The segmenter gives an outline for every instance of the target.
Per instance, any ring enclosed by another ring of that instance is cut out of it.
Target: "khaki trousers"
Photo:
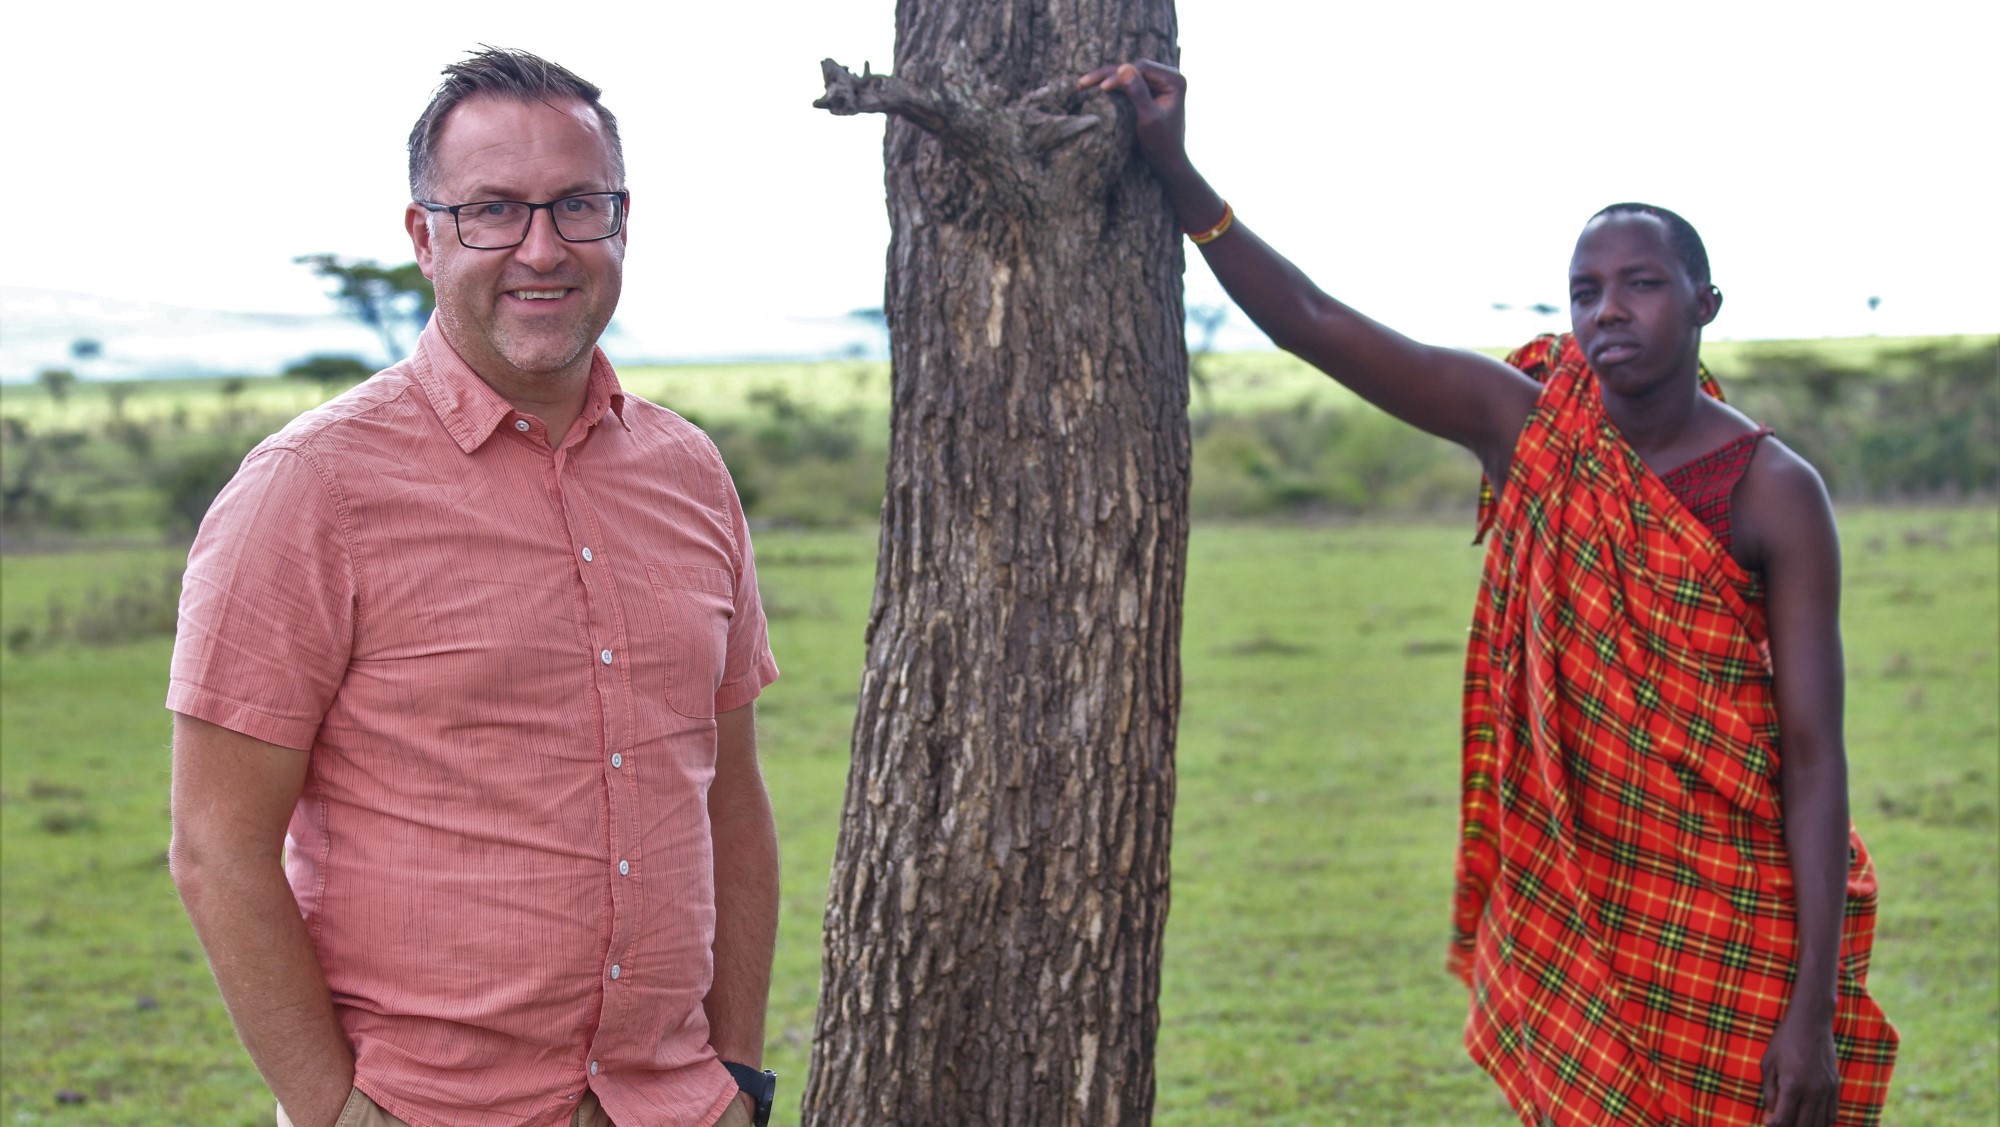
[[[352,1091],[334,1127],[409,1127],[404,1122],[390,1115],[357,1088]],[[603,1110],[595,1094],[586,1090],[579,1099],[577,1108],[570,1121],[571,1127],[616,1127]],[[751,1119],[740,1098],[733,1102],[715,1127],[749,1127]],[[295,1127],[280,1106],[276,1113],[276,1127]]]
[[[356,1087],[351,1093],[334,1127],[409,1127],[403,1121],[391,1115]],[[616,1127],[603,1110],[594,1093],[587,1091],[579,1097],[577,1108],[570,1121],[571,1127]],[[276,1127],[295,1127],[292,1122],[280,1106],[276,1113]]]

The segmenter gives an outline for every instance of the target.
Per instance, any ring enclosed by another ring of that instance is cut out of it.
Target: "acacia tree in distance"
[[[293,261],[308,266],[319,276],[336,284],[331,296],[347,314],[376,333],[392,365],[408,353],[401,330],[407,327],[420,333],[435,305],[433,286],[415,261],[388,268],[368,259],[344,259],[331,253],[298,256]]]
[[[1189,462],[1187,375],[1178,236],[1156,183],[1133,155],[1128,109],[1099,94],[1078,94],[1074,76],[1107,60],[1177,57],[1171,0],[900,0],[894,75],[854,75],[828,59],[822,109],[887,113],[886,178],[892,233],[885,298],[893,365],[892,435],[875,593],[845,803],[826,917],[822,983],[804,1111],[808,1126],[1146,1124],[1152,1115],[1162,933],[1166,916]]]

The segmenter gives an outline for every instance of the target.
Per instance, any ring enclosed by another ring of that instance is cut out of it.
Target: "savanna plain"
[[[1196,523],[1189,550],[1171,903],[1157,1059],[1159,1124],[1510,1124],[1514,1119],[1459,1046],[1465,990],[1443,970],[1458,780],[1457,687],[1479,562],[1463,499],[1477,483],[1469,462],[1379,427],[1278,358],[1211,356],[1194,400]],[[6,484],[40,491],[13,515],[0,565],[0,1066],[0,1117],[11,1124],[266,1126],[272,1105],[234,1035],[166,873],[169,718],[162,708],[174,586],[202,489],[175,500],[187,478],[224,477],[250,441],[333,389],[259,379],[150,385],[118,393],[80,384],[60,403],[34,388],[4,391]],[[1853,460],[1839,474],[1852,808],[1881,876],[1882,904],[1871,986],[1904,1038],[1886,1123],[1919,1127],[2000,1123],[2000,517],[1983,462],[1967,490],[1912,489],[1923,501],[1896,500]],[[886,378],[878,364],[631,372],[628,386],[697,417],[715,432],[755,518],[760,580],[783,676],[759,702],[763,758],[781,835],[785,880],[766,1060],[783,1077],[775,1123],[796,1124],[817,992],[820,922],[840,812],[876,549],[867,489],[879,489]],[[1762,412],[1879,413],[1880,401],[1836,380],[1826,410],[1810,412],[1814,385],[1800,377],[1800,394]],[[1828,440],[1843,458],[1880,439],[1856,422]]]

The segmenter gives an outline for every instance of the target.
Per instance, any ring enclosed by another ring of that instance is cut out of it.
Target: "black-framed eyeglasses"
[[[508,249],[526,241],[535,210],[548,209],[558,235],[565,241],[576,243],[604,240],[620,233],[629,193],[624,191],[577,194],[542,203],[504,200],[481,201],[450,205],[421,200],[415,202],[428,211],[449,213],[453,217],[458,240],[467,249]]]

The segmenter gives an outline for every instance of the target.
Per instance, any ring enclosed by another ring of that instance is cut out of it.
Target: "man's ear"
[[[405,227],[411,239],[416,260],[424,277],[434,281],[433,267],[434,251],[429,212],[412,201],[406,208]]]
[[[1718,314],[1723,301],[1723,295],[1719,288],[1710,283],[1705,290],[1697,293],[1696,322],[1698,326],[1704,327],[1711,323]]]

